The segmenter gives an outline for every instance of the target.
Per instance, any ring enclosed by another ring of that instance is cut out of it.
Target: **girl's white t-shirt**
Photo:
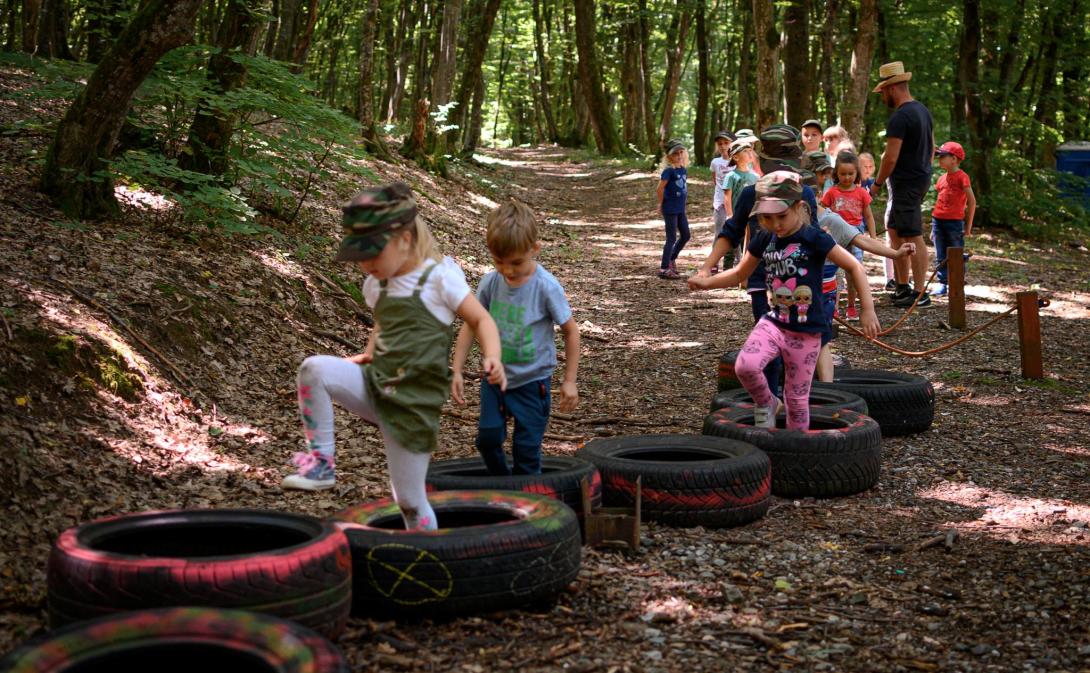
[[[428,260],[408,273],[388,279],[387,286],[387,294],[391,297],[404,297],[411,296],[416,288],[421,276],[429,266],[436,265],[425,285],[421,294],[421,299],[430,312],[444,324],[452,324],[458,308],[471,291],[467,283],[463,270],[451,257],[446,256],[439,262]],[[373,310],[378,301],[381,293],[380,281],[371,276],[364,280],[362,292],[367,305]]]
[[[728,173],[734,170],[728,159],[717,156],[711,160],[710,168],[714,178],[713,211],[724,205],[724,200],[723,181]]]

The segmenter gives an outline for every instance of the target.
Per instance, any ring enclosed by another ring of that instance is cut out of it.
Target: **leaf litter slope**
[[[766,519],[737,531],[674,530],[649,523],[639,555],[588,550],[580,580],[551,608],[430,624],[353,623],[342,644],[356,667],[413,670],[721,670],[724,663],[805,670],[1080,670],[1090,650],[1085,618],[1090,507],[1086,346],[1062,339],[1088,326],[1086,285],[1072,287],[1070,271],[1087,266],[1085,250],[1031,245],[992,236],[972,243],[978,255],[970,269],[970,324],[978,324],[1032,281],[1058,292],[1043,324],[1047,367],[1058,375],[1034,386],[1019,379],[1014,321],[1004,321],[982,338],[934,358],[905,361],[844,337],[837,347],[859,366],[917,372],[935,382],[939,407],[934,429],[924,435],[885,440],[880,487],[862,495],[826,501],[777,501]],[[124,364],[144,380],[139,402],[128,402],[97,387],[93,395],[4,379],[4,437],[26,454],[5,463],[8,522],[2,537],[0,648],[40,629],[44,562],[51,537],[68,525],[109,513],[157,507],[260,506],[323,514],[386,492],[384,467],[375,433],[339,415],[339,486],[329,494],[282,494],[274,487],[289,452],[298,446],[290,372],[305,353],[349,351],[313,332],[321,328],[362,344],[368,332],[351,318],[349,303],[287,257],[252,243],[179,250],[165,237],[131,241],[123,227],[68,232],[28,217],[48,206],[29,200],[4,238],[27,243],[19,260],[6,245],[13,273],[3,289],[16,355],[5,355],[5,372],[21,371],[14,357],[29,357],[33,328],[84,335],[114,330],[108,318],[47,280],[50,274],[76,283],[127,317],[158,351],[172,358],[219,406],[187,407],[190,393],[138,346]],[[663,232],[654,208],[655,172],[608,164],[583,164],[552,148],[491,152],[476,174],[531,205],[545,219],[543,262],[565,285],[584,336],[578,411],[553,417],[545,451],[568,454],[594,436],[697,431],[713,390],[717,355],[740,346],[752,323],[748,301],[739,289],[691,295],[682,282],[655,278]],[[487,270],[480,215],[489,205],[469,198],[476,187],[468,167],[459,188],[406,170],[383,176],[408,178],[421,190],[447,250],[463,261],[472,279]],[[693,238],[679,262],[683,274],[693,270],[710,245],[710,181],[695,170],[689,191]],[[439,457],[472,456],[477,402],[472,385],[468,407],[448,407]],[[953,338],[939,326],[943,305],[916,316],[890,341],[912,349]],[[186,349],[167,328],[174,318],[201,337]],[[158,257],[163,263],[127,276],[110,267]],[[6,182],[22,188],[27,176],[9,167]],[[900,313],[882,303],[880,318],[890,325]],[[73,237],[89,252],[73,260]],[[961,533],[947,549],[947,530]],[[315,263],[324,275],[341,270]]]

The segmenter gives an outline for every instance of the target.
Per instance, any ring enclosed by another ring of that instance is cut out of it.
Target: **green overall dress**
[[[446,402],[450,385],[448,362],[452,339],[452,327],[444,324],[429,311],[421,298],[421,293],[436,263],[423,272],[412,295],[408,297],[391,297],[387,295],[387,281],[381,281],[381,292],[373,312],[380,328],[371,364],[363,365],[363,374],[383,428],[403,448],[418,453],[429,453],[436,450],[441,407]]]

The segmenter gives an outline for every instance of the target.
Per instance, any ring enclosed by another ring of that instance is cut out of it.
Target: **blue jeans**
[[[479,426],[476,446],[490,474],[497,475],[526,474],[541,474],[541,445],[550,413],[551,380],[546,378],[504,391],[484,380],[481,385]],[[507,464],[504,449],[507,431],[507,420],[510,416],[515,419],[512,448],[513,468]]]
[[[782,357],[776,356],[765,368],[763,372],[773,396],[779,397],[781,392],[780,387],[780,379],[783,367],[783,362]],[[754,317],[756,323],[765,315],[769,312],[770,308],[766,289],[758,292],[750,292],[752,310]]]
[[[931,224],[932,230],[931,235],[935,247],[936,263],[941,265],[937,275],[940,283],[947,284],[947,267],[940,264],[947,259],[947,249],[951,247],[964,247],[964,220],[957,220],[933,218]]]
[[[667,269],[671,262],[675,260],[690,239],[690,231],[686,214],[680,213],[678,214],[664,214],[666,240],[663,248],[661,269]]]

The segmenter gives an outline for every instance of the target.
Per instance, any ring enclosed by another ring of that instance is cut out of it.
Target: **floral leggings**
[[[782,355],[785,365],[784,401],[787,409],[787,429],[808,429],[810,420],[809,395],[814,372],[821,344],[821,333],[800,332],[778,328],[769,318],[761,318],[754,327],[736,361],[735,368],[740,381],[758,406],[770,406],[774,398],[763,373],[764,368],[778,355]]]

